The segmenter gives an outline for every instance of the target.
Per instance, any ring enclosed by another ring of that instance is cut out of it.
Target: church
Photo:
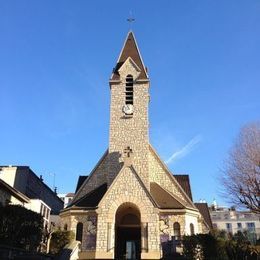
[[[177,244],[183,235],[208,232],[211,224],[207,220],[206,205],[197,205],[193,203],[189,179],[189,175],[173,175],[151,145],[149,141],[149,90],[150,80],[139,50],[134,34],[131,30],[127,36],[109,82],[111,95],[110,108],[109,146],[89,176],[80,176],[73,201],[60,214],[63,227],[76,233],[76,240],[81,241],[81,251],[78,259],[162,259],[163,245],[169,243]]]

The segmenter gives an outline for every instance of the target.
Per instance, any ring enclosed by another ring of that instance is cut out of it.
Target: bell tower
[[[110,122],[109,145],[109,153],[115,153],[119,154],[119,161],[129,165],[132,165],[149,190],[148,169],[148,154],[149,150],[148,119],[149,91],[149,79],[138,48],[133,32],[131,30],[127,36],[115,68],[110,79],[111,100],[110,107]]]

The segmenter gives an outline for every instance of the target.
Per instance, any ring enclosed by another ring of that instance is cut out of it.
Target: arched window
[[[177,222],[175,222],[173,226],[174,232],[175,240],[180,240],[180,224]]]
[[[76,230],[76,239],[77,241],[81,241],[82,242],[83,227],[83,223],[79,222],[77,225]]]
[[[64,224],[64,230],[67,231],[68,227],[68,225],[66,224]]]
[[[125,95],[126,93],[125,98],[125,104],[129,104],[133,105],[133,76],[131,75],[127,75],[126,80]]]
[[[194,235],[195,231],[194,233],[194,226],[192,222],[190,225],[190,234],[193,235]]]

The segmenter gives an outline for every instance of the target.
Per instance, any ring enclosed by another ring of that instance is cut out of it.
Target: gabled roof
[[[189,175],[174,175],[176,174],[173,175],[177,181],[181,186],[182,188],[192,201],[193,201],[192,196],[190,183],[189,179]]]
[[[80,207],[93,208],[97,207],[100,201],[103,197],[107,190],[107,184],[105,183],[100,186],[87,194],[79,199],[79,200],[74,201],[73,203],[68,206],[70,207],[74,207],[72,206]]]
[[[134,35],[132,31],[131,30],[128,34],[123,47],[120,54],[115,68],[111,77],[111,80],[118,80],[119,78],[119,73],[118,71],[120,68],[129,57],[134,61],[136,65],[140,68],[141,72],[138,78],[139,79],[148,79],[148,76],[139,51]]]
[[[213,227],[212,222],[209,211],[208,206],[208,204],[206,203],[194,203],[195,205],[198,209],[202,216],[203,216],[204,220],[210,229],[214,228]]]
[[[89,177],[87,176],[79,176],[76,188],[75,193],[77,193],[77,192],[82,185],[84,181]]]

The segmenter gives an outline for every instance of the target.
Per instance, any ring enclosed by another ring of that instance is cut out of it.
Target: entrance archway
[[[120,259],[136,260],[140,259],[141,251],[141,229],[140,212],[134,204],[130,203],[123,203],[117,210],[116,214],[115,233],[115,259],[122,260]]]

